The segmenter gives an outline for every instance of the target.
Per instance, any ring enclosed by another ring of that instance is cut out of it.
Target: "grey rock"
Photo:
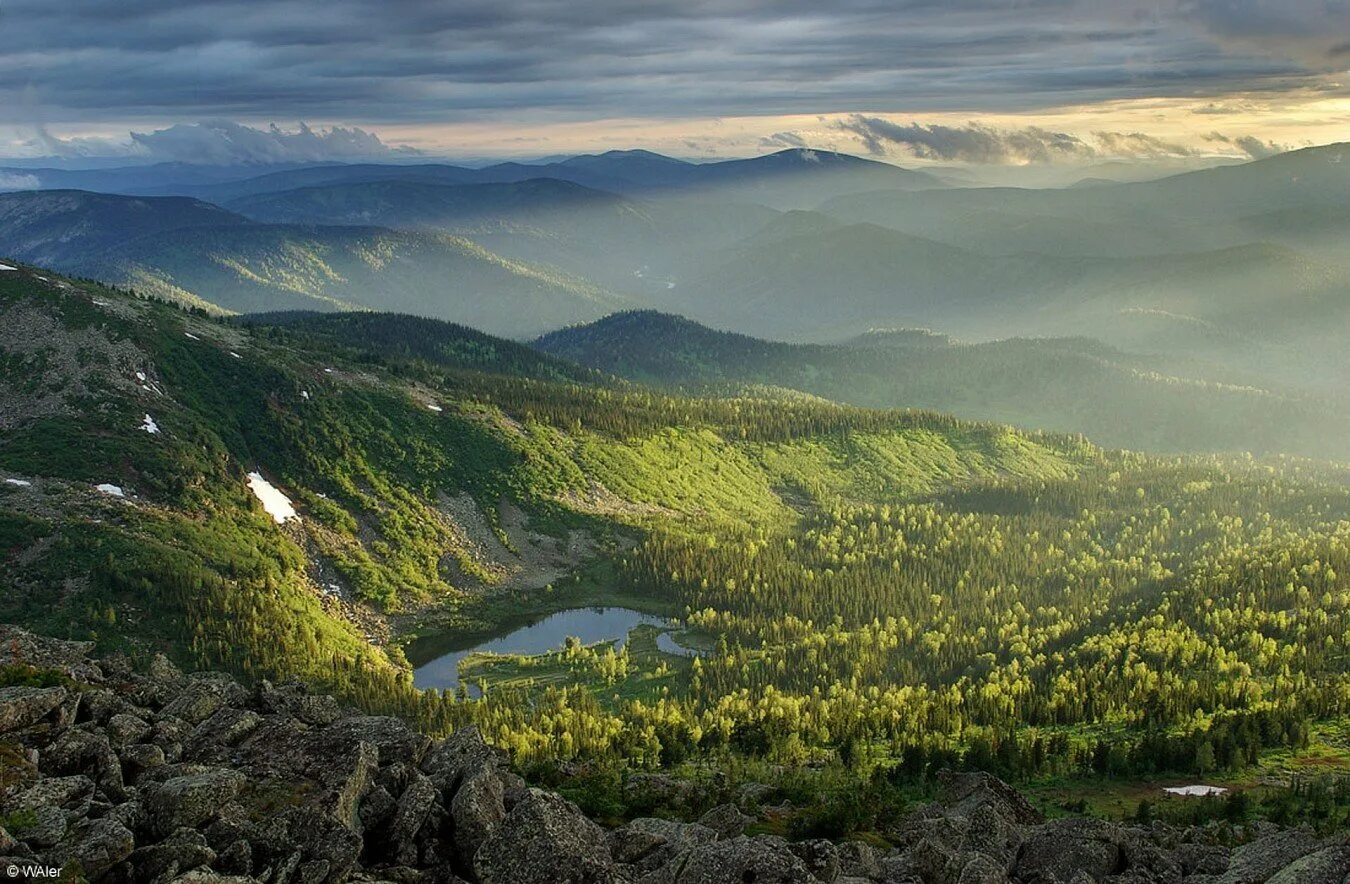
[[[832,842],[822,839],[814,839],[790,844],[788,849],[799,859],[816,879],[827,884],[831,884],[841,875],[841,868],[838,849]]]
[[[744,884],[749,881],[758,884],[799,884],[816,880],[802,862],[785,847],[771,839],[740,836],[729,840],[722,840],[693,849],[683,859],[678,870],[670,880],[675,884]]]
[[[856,841],[851,841],[838,845],[839,862],[842,875],[863,878],[880,878],[881,868],[875,850],[868,844]]]
[[[478,850],[473,861],[474,871],[482,884],[604,884],[618,880],[603,831],[569,802],[555,794],[533,789],[514,808],[500,827]]]
[[[1306,855],[1280,870],[1270,879],[1269,884],[1341,884],[1350,879],[1350,846],[1340,845],[1325,848],[1317,852]]]
[[[150,744],[136,744],[122,749],[119,755],[119,760],[123,773],[124,781],[133,784],[137,783],[147,772],[163,766],[167,763],[165,754],[161,746]]]
[[[1223,846],[1195,843],[1181,844],[1173,850],[1172,858],[1181,868],[1183,875],[1221,875],[1227,870],[1229,863],[1229,850]]]
[[[752,818],[740,811],[735,805],[725,804],[713,808],[701,816],[697,822],[715,831],[722,838],[733,838],[744,833],[747,826],[752,822]]]
[[[82,775],[60,777],[50,777],[42,779],[2,803],[6,811],[12,811],[42,807],[55,807],[77,815],[86,815],[92,800],[95,786],[92,780]]]
[[[120,761],[114,752],[106,735],[89,729],[91,725],[81,725],[65,730],[40,756],[39,766],[43,773],[50,775],[86,774],[110,796],[119,797],[123,794],[123,782]]]
[[[638,873],[649,873],[669,863],[675,856],[685,854],[693,849],[717,840],[717,833],[707,827],[697,823],[684,823],[656,818],[639,818],[622,827],[611,832],[608,837],[612,856],[618,862],[632,866]]]
[[[989,857],[983,854],[973,854],[961,868],[955,880],[956,884],[1003,884],[1009,880],[1006,869]]]
[[[412,842],[428,817],[439,794],[429,778],[417,773],[398,800],[397,807],[388,827],[388,837],[396,863],[410,865],[417,863],[417,852]]]
[[[224,707],[240,705],[248,697],[243,688],[227,677],[201,677],[190,679],[184,686],[160,711],[160,718],[178,718],[192,725],[198,725]]]
[[[209,821],[238,794],[245,780],[243,775],[233,770],[217,769],[208,772],[184,775],[147,787],[142,796],[147,820],[152,830],[164,835],[183,827],[195,828]]]
[[[354,716],[337,720],[320,731],[321,738],[332,744],[354,744],[360,742],[370,743],[378,749],[382,759],[392,760],[396,759],[405,760],[415,765],[420,762],[432,742],[427,736],[413,732],[403,721],[385,716]]]
[[[1264,836],[1237,848],[1231,854],[1228,868],[1218,879],[1223,884],[1255,884],[1266,881],[1281,870],[1322,847],[1321,841],[1310,833],[1299,830],[1289,830]]]
[[[466,857],[473,857],[480,846],[498,830],[507,816],[502,779],[492,769],[480,768],[463,780],[455,791],[450,803],[450,814],[453,821],[453,842],[460,854]]]
[[[137,716],[124,712],[120,712],[109,717],[104,725],[105,732],[112,746],[119,748],[142,742],[152,734],[153,728],[149,723]]]
[[[6,733],[32,726],[58,709],[67,701],[69,694],[63,687],[46,687],[11,686],[0,688],[0,732]]]
[[[68,826],[66,814],[59,807],[51,805],[43,805],[27,809],[29,811],[21,817],[22,823],[14,823],[12,834],[16,839],[34,848],[46,848],[57,844],[65,837]]]
[[[1038,828],[1025,844],[1015,866],[1015,876],[1028,884],[1051,884],[1070,881],[1080,871],[1096,882],[1124,868],[1122,848],[1117,844],[1112,825],[1097,820],[1083,819],[1064,819],[1051,821]]]
[[[137,848],[130,854],[129,859],[138,879],[150,881],[157,880],[170,880],[181,873],[214,863],[217,857],[216,852],[209,847],[206,837],[200,832],[187,828],[180,828],[160,843]]]
[[[116,820],[105,818],[94,820],[83,820],[71,829],[64,840],[49,856],[50,862],[60,866],[76,864],[90,880],[94,880],[129,856],[134,848],[134,837],[132,832]]]
[[[504,759],[497,751],[486,744],[475,726],[467,726],[456,731],[448,738],[432,746],[421,763],[421,769],[439,789],[448,794],[453,792],[467,775],[487,770],[496,772],[505,769]]]
[[[257,689],[258,705],[265,712],[287,716],[312,726],[322,726],[330,724],[340,717],[341,711],[337,702],[332,696],[311,694],[299,686],[293,684],[277,687],[264,679]]]
[[[945,770],[938,773],[938,780],[941,791],[939,801],[951,816],[970,816],[982,807],[992,810],[997,816],[1014,824],[1032,825],[1044,822],[1044,817],[1017,791],[993,775],[982,772],[956,772]]]

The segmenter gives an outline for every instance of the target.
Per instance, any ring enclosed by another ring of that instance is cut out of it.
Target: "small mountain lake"
[[[564,610],[500,636],[484,640],[470,647],[451,651],[414,669],[414,684],[416,688],[455,689],[459,684],[459,663],[474,653],[506,654],[531,656],[562,650],[567,637],[576,637],[584,646],[602,642],[612,642],[616,648],[622,647],[632,629],[644,624],[664,629],[657,637],[658,650],[670,654],[691,657],[695,652],[679,644],[668,631],[676,625],[668,619],[620,607],[591,607]]]

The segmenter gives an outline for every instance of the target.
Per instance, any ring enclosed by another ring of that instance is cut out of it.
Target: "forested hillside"
[[[1350,487],[1343,469],[1290,459],[1159,458],[1098,448],[1078,437],[1022,432],[926,412],[865,410],[789,396],[689,397],[628,385],[473,333],[392,347],[387,325],[286,319],[243,327],[121,292],[23,268],[0,272],[0,556],[4,620],[139,652],[162,648],[187,665],[226,667],[247,677],[298,675],[375,709],[400,712],[432,731],[469,721],[541,776],[575,759],[589,772],[571,785],[587,805],[623,812],[617,770],[662,766],[677,777],[817,764],[804,831],[843,832],[872,825],[867,800],[838,802],[877,781],[920,783],[945,764],[995,769],[1012,778],[1288,774],[1341,765],[1350,562]],[[574,642],[543,656],[470,656],[459,663],[459,691],[417,691],[403,649],[420,664],[464,636],[490,634],[523,617],[598,603],[621,604],[670,617],[690,653],[668,648],[646,627],[622,647]]]

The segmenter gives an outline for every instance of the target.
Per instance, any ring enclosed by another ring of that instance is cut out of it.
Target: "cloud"
[[[1261,159],[1291,150],[1292,146],[1271,141],[1266,141],[1250,135],[1230,137],[1216,131],[1205,135],[1204,139],[1209,142],[1228,144],[1241,150],[1253,159]]]
[[[839,122],[837,127],[858,137],[870,153],[880,156],[887,154],[892,146],[901,147],[917,158],[987,164],[1044,163],[1066,158],[1079,158],[1093,155],[1093,149],[1076,136],[1035,127],[1019,129],[997,129],[977,123],[957,127],[935,124],[900,124],[878,117],[855,114]]]
[[[0,172],[0,191],[15,191],[40,189],[40,182],[36,176],[29,174],[20,174]]]
[[[1197,151],[1178,143],[1166,141],[1140,132],[1126,133],[1099,131],[1093,133],[1102,153],[1116,157],[1139,159],[1155,159],[1194,156]]]
[[[919,159],[990,165],[1041,164],[1060,162],[1079,162],[1104,158],[1150,160],[1191,157],[1197,154],[1196,149],[1141,132],[1096,131],[1085,136],[1033,126],[1020,128],[998,128],[976,122],[958,126],[912,122],[899,123],[879,117],[854,114],[836,123],[836,128],[855,136],[869,153],[883,157],[897,148]]]
[[[357,121],[366,126],[655,118],[812,115],[866,109],[904,108],[908,114],[968,107],[972,113],[996,113],[1142,97],[1215,97],[1307,87],[1326,70],[1323,33],[1344,41],[1344,0],[953,0],[779,0],[590,0],[584,3],[545,3],[538,0],[270,0],[201,0],[188,4],[166,0],[8,0],[0,14],[9,53],[0,60],[0,124],[32,124],[11,97],[34,83],[43,118],[59,128],[140,120],[141,127],[196,119]],[[1261,45],[1266,25],[1280,45]]]
[[[1297,59],[1311,68],[1338,71],[1345,71],[1346,34],[1350,32],[1350,5],[1342,0],[1181,0],[1178,7],[1184,17],[1201,25],[1205,30],[1229,44],[1259,51],[1266,55],[1277,54]]]
[[[808,141],[802,136],[794,132],[779,132],[760,138],[759,144],[762,148],[774,150],[788,148],[805,148],[809,146]]]
[[[270,163],[372,160],[418,155],[412,148],[387,146],[378,136],[358,128],[337,126],[327,129],[314,129],[302,122],[295,131],[286,131],[274,125],[264,130],[225,120],[192,124],[180,124],[148,133],[132,132],[130,136],[134,151],[155,160],[220,165]]]

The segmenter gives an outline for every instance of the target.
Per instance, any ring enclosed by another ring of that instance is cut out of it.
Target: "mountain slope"
[[[1205,253],[1181,253],[1128,258],[1060,257],[1031,254],[991,256],[870,224],[818,225],[812,230],[753,240],[718,254],[698,277],[683,281],[662,302],[703,322],[756,334],[786,337],[842,337],[874,327],[930,326],[970,337],[1002,337],[1011,334],[1090,334],[1111,341],[1119,329],[1119,313],[1132,309],[1158,310],[1192,317],[1236,333],[1298,331],[1306,321],[1346,322],[1345,275],[1340,267],[1285,248],[1257,244]]]
[[[418,323],[415,350],[447,359],[408,358],[395,337],[404,320],[375,323],[364,348],[347,343],[362,332],[321,316],[318,328],[246,327],[25,266],[0,271],[0,620],[132,652],[136,661],[160,650],[193,667],[221,667],[245,678],[268,705],[295,695],[259,682],[300,676],[366,709],[397,713],[427,732],[475,726],[521,766],[609,815],[649,815],[653,803],[630,786],[720,782],[740,769],[776,777],[777,759],[817,758],[825,768],[783,766],[782,786],[809,797],[792,830],[846,834],[877,825],[875,813],[840,817],[835,804],[922,786],[930,771],[949,764],[1087,781],[1082,791],[1173,778],[1327,768],[1343,724],[1341,639],[1350,562],[1350,501],[1344,469],[1297,460],[1156,458],[1098,449],[1078,438],[1025,432],[923,412],[869,411],[798,397],[697,398],[601,381],[528,377],[554,362],[454,329]],[[481,697],[416,688],[408,654],[423,662],[556,613],[599,604],[676,618],[633,628],[626,644],[564,642],[543,654],[469,654],[455,671],[485,686]],[[347,738],[414,746],[396,725],[362,720],[343,726]],[[248,804],[269,813],[297,798],[269,781],[246,786]],[[437,347],[436,339],[488,345],[488,373]],[[28,698],[45,673],[9,666],[7,697]],[[238,694],[215,679],[188,679],[194,701]],[[863,754],[889,766],[883,782],[854,764]],[[676,631],[696,657],[660,640]],[[660,765],[669,778],[636,778]],[[349,756],[367,771],[369,751]]]
[[[81,193],[43,191],[0,195],[0,252],[20,260],[47,260],[57,269],[136,288],[164,297],[238,312],[366,307],[435,316],[510,335],[528,336],[572,322],[595,319],[629,303],[563,272],[540,269],[497,255],[464,238],[429,232],[397,231],[371,226],[298,226],[259,224],[206,203],[175,197],[140,198]]]
[[[221,227],[247,224],[247,219],[213,205],[185,198],[139,199],[76,191],[53,190],[0,194],[0,250],[13,257],[43,265],[78,268],[93,256],[134,238],[190,227]]]
[[[701,390],[736,390],[759,384],[789,388],[845,403],[870,407],[919,407],[1058,431],[1081,432],[1102,444],[1160,451],[1229,451],[1284,452],[1333,457],[1350,457],[1350,415],[1324,401],[1275,395],[1255,388],[1187,380],[1152,372],[1147,360],[1082,339],[1009,340],[973,345],[951,343],[941,337],[916,332],[869,334],[847,346],[777,343],[707,328],[683,318],[652,312],[629,312],[542,336],[534,345],[544,352],[639,382]]]

